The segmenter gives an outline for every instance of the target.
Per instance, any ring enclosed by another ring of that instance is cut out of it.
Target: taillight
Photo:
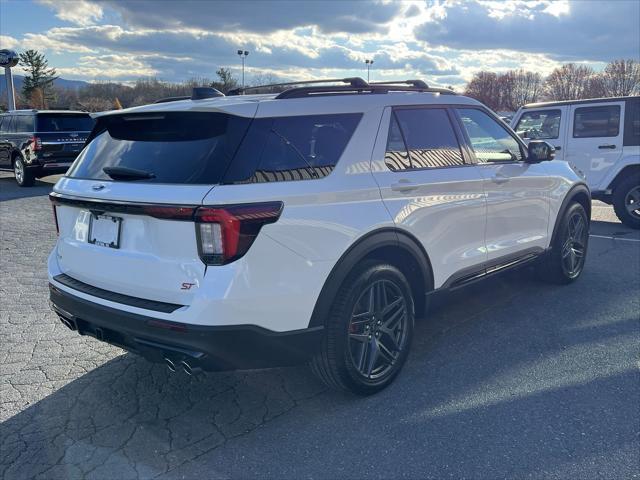
[[[200,207],[195,211],[196,231],[198,242],[199,254],[204,263],[210,265],[220,265],[228,263],[242,257],[249,249],[263,225],[276,222],[280,216],[283,206],[283,202],[267,202],[227,206],[221,207]]]
[[[37,151],[42,149],[42,142],[40,138],[35,136],[32,136],[31,141],[33,144],[33,150]]]
[[[51,202],[53,215],[55,224],[56,232],[56,233],[59,237],[59,225],[57,216],[56,203],[52,200]]]

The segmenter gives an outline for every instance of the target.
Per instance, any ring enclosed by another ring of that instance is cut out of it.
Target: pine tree
[[[58,77],[55,68],[49,68],[48,63],[44,55],[35,50],[28,50],[20,54],[20,64],[29,71],[24,80],[22,91],[24,98],[31,99],[33,95],[34,90],[38,89],[41,91],[43,100],[43,107],[47,101],[53,99],[53,83]]]

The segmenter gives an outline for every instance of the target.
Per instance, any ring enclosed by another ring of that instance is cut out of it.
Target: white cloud
[[[14,49],[19,46],[19,41],[15,38],[10,36],[4,35],[0,35],[0,49]]]
[[[39,0],[40,3],[52,9],[56,12],[56,17],[60,19],[74,24],[83,26],[92,25],[102,19],[103,15],[103,10],[101,5],[97,3],[93,3],[86,0]]]

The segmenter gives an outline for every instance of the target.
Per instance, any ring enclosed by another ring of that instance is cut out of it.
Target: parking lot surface
[[[49,309],[45,260],[56,238],[48,198],[52,179],[21,190],[7,173],[0,176],[0,477],[8,479],[133,478],[558,478],[640,478],[640,233],[623,227],[606,204],[595,205],[586,271],[577,283],[562,288],[538,282],[528,270],[520,271],[480,283],[442,299],[417,326],[412,352],[402,374],[388,390],[366,399],[326,390],[306,367],[186,376],[67,330]]]

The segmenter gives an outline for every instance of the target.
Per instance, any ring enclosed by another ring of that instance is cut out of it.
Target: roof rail
[[[279,87],[300,85],[304,85],[324,83],[344,83],[348,84],[352,87],[367,87],[368,85],[366,81],[359,77],[348,77],[350,78],[334,79],[312,80],[279,83],[254,86],[239,87],[231,90],[226,94],[229,96],[242,94],[250,90],[254,90],[272,87]]]
[[[381,82],[375,82],[367,83],[362,80],[362,83],[350,86],[316,86],[293,88],[285,91],[274,98],[279,99],[301,98],[311,96],[349,94],[361,94],[365,93],[376,94],[385,94],[391,92],[420,92],[437,93],[449,95],[456,95],[452,90],[441,88],[431,88],[423,80],[408,80]]]
[[[389,81],[369,82],[370,85],[394,85],[401,84],[410,85],[419,88],[427,89],[430,88],[428,84],[422,80],[417,79],[415,80],[407,80]]]

